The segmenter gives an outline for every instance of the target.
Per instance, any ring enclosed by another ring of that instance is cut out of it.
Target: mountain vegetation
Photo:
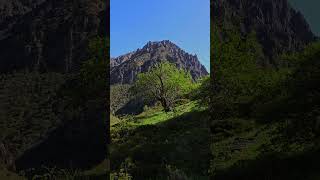
[[[203,105],[196,99],[187,99],[182,103],[176,104],[172,110],[168,112],[164,111],[161,102],[151,107],[146,106],[141,114],[135,115],[129,115],[116,118],[111,118],[111,134],[112,142],[110,147],[111,167],[111,179],[204,179],[208,179],[208,175],[207,171],[209,167],[209,161],[211,156],[209,143],[210,141],[210,135],[207,122],[209,117],[207,106]]]
[[[121,84],[133,84],[136,80],[138,74],[147,72],[156,64],[163,61],[167,61],[171,63],[176,65],[176,67],[181,68],[185,70],[190,72],[192,78],[195,80],[203,76],[209,75],[204,66],[201,64],[197,56],[198,55],[193,55],[186,52],[172,42],[168,40],[162,40],[164,41],[149,42],[144,46],[140,49],[115,58],[111,58],[110,62],[111,66],[110,72],[111,76],[110,85]]]
[[[108,126],[106,108],[106,100],[100,97],[105,97],[105,92],[107,85],[105,76],[108,63],[105,59],[106,48],[105,44],[107,43],[105,38],[98,37],[92,39],[88,49],[91,54],[90,58],[82,64],[81,70],[77,73],[58,73],[48,72],[42,73],[38,71],[19,71],[12,73],[2,74],[0,82],[0,94],[2,101],[0,102],[1,166],[4,172],[9,171],[13,174],[28,178],[44,178],[49,176],[52,178],[68,178],[66,176],[77,178],[94,177],[102,179],[106,177],[106,172],[101,170],[98,172],[92,171],[93,174],[86,174],[86,170],[92,169],[106,164],[107,140],[107,133]]]
[[[0,179],[79,179],[83,178],[106,179],[106,169],[108,164],[107,155],[108,132],[107,111],[106,91],[109,79],[108,72],[109,65],[106,61],[109,57],[109,49],[108,45],[109,19],[107,15],[109,8],[109,2],[98,0],[68,1],[44,0],[34,0],[28,1],[20,0],[0,1],[0,98]]]
[[[318,64],[320,48],[319,43],[313,38],[301,40],[301,35],[294,39],[300,47],[291,48],[290,43],[281,48],[283,38],[293,32],[303,32],[304,37],[312,37],[309,32],[308,25],[302,25],[300,30],[295,31],[296,26],[273,26],[266,24],[275,30],[280,31],[279,27],[292,28],[283,36],[275,36],[265,32],[262,36],[259,27],[264,23],[256,23],[245,26],[250,28],[244,33],[241,28],[241,21],[233,22],[228,25],[215,21],[212,25],[212,39],[211,56],[214,60],[212,64],[212,82],[209,107],[210,113],[211,150],[212,156],[209,171],[211,179],[236,180],[285,179],[306,179],[315,180],[319,178],[319,169],[316,163],[319,159],[318,116],[318,92],[319,68]],[[248,13],[247,8],[251,7],[262,12],[261,18],[267,18],[269,13],[262,13],[273,9],[273,15],[269,17],[274,19],[275,23],[268,20],[262,21],[274,24],[282,21],[278,13],[286,14],[289,18],[293,15],[294,19],[290,20],[289,24],[294,22],[304,24],[300,14],[290,9],[286,1],[257,1],[248,5],[245,1],[225,1],[219,5],[230,7],[237,7],[236,2],[242,8],[236,9],[237,13],[244,12]],[[274,43],[271,48],[279,48],[280,51],[273,51],[271,55],[263,49],[270,46],[261,37],[273,37]],[[269,4],[273,7],[263,9],[262,4]],[[223,18],[224,16],[212,14],[213,18]],[[244,19],[249,18],[251,22],[255,22],[255,16],[250,18],[245,16]],[[263,62],[273,62],[271,66],[267,66]]]
[[[187,87],[191,86],[191,81],[196,81],[203,77],[208,75],[208,73],[204,66],[202,65],[196,55],[192,55],[186,52],[169,40],[162,40],[164,41],[149,42],[142,48],[137,50],[115,58],[111,58],[110,63],[110,80],[111,88],[110,104],[112,115],[121,116],[128,114],[134,114],[136,115],[142,112],[145,105],[152,106],[159,99],[158,95],[161,95],[162,101],[164,106],[168,111],[174,103],[168,101],[175,101],[181,98],[180,96],[185,93]],[[155,74],[159,75],[160,67],[157,71],[154,67],[160,64],[163,64],[163,75],[161,75],[161,79],[168,79],[163,81],[164,85],[161,91],[157,92],[156,87],[161,87],[161,82]],[[172,65],[164,65],[169,62]],[[174,88],[177,91],[173,91]],[[156,77],[156,79],[151,78]]]
[[[209,117],[208,108],[207,97],[209,81],[206,70],[201,70],[202,65],[196,65],[199,63],[195,56],[189,55],[168,40],[155,43],[149,43],[141,50],[111,60],[111,77],[117,78],[118,70],[122,72],[126,71],[131,72],[127,77],[125,72],[120,76],[124,80],[111,85],[111,92],[110,96],[112,113],[110,116],[111,120],[111,138],[112,142],[110,147],[111,167],[111,179],[208,179],[208,175],[207,171],[209,167],[210,153],[210,148],[207,142],[210,142],[209,129],[207,123]],[[138,103],[142,111],[133,114],[132,111],[119,113],[123,107],[135,107]],[[173,54],[174,51],[181,56]],[[145,54],[151,53],[151,57]],[[127,82],[127,78],[132,80]]]
[[[302,14],[294,10],[286,0],[211,0],[211,71],[210,75],[195,55],[188,54],[170,41],[148,42],[143,48],[108,61],[109,40],[103,31],[105,26],[103,3],[99,1],[83,1],[68,3],[69,10],[62,9],[62,1],[36,0],[25,2],[15,0],[0,3],[4,8],[0,9],[0,56],[3,60],[0,65],[0,179],[108,179],[109,171],[112,179],[133,179],[230,180],[293,179],[316,180],[320,178],[319,155],[320,147],[320,43],[311,31]],[[109,85],[110,81],[110,97],[106,93]],[[106,104],[110,99],[110,113]],[[105,120],[110,116],[110,122]]]
[[[134,85],[133,90],[137,96],[142,96],[145,100],[154,101],[159,101],[166,112],[171,111],[173,107],[176,103],[181,97],[189,92],[192,88],[192,79],[190,73],[184,71],[183,69],[179,70],[173,65],[167,62],[163,62],[158,64],[148,72],[144,73],[138,74],[137,80]]]

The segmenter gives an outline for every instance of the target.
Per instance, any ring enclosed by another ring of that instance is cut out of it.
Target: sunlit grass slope
[[[142,113],[136,116],[128,116],[122,119],[111,127],[112,144],[111,147],[111,171],[115,173],[126,172],[135,178],[142,179],[152,179],[160,177],[166,178],[178,173],[181,176],[195,177],[195,179],[207,179],[206,176],[210,158],[210,149],[209,145],[210,139],[210,135],[207,123],[208,117],[206,110],[200,106],[197,102],[192,101],[176,107],[174,111],[167,113],[163,111],[161,107],[148,108]]]

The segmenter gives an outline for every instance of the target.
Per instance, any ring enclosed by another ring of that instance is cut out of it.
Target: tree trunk
[[[161,104],[164,109],[165,112],[167,112],[171,111],[171,108],[169,104],[165,98],[162,98],[161,100]]]

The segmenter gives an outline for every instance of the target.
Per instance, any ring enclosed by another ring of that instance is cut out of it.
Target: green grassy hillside
[[[212,65],[215,69],[212,81],[212,90],[210,106],[210,130],[213,137],[211,144],[212,157],[209,170],[213,180],[260,180],[264,179],[277,180],[287,179],[294,180],[319,180],[320,170],[318,165],[319,158],[320,122],[319,118],[320,90],[320,46],[319,42],[312,43],[299,52],[284,54],[274,59],[280,64],[276,67],[267,67],[261,66],[256,62],[265,58],[261,50],[261,44],[257,41],[255,31],[243,36],[237,29],[223,29],[211,28],[214,30],[212,34],[214,40],[211,48],[212,56],[215,61]],[[219,38],[219,34],[225,36],[223,41]]]
[[[307,139],[300,137],[293,137],[288,135],[288,126],[287,122],[277,122],[265,124],[256,123],[254,120],[233,118],[225,120],[216,121],[212,127],[214,138],[211,148],[213,154],[213,158],[211,162],[211,174],[217,179],[238,179],[243,180],[248,179],[252,180],[265,179],[301,179],[316,180],[319,176],[317,163],[319,160],[319,154],[317,148],[319,140],[313,139]]]
[[[174,111],[166,113],[158,106],[150,108],[138,115],[134,116],[128,116],[121,119],[118,123],[111,126],[112,145],[111,146],[111,163],[112,177],[117,176],[129,180],[131,176],[135,179],[166,179],[169,177],[181,177],[189,179],[207,179],[207,173],[210,156],[209,142],[210,140],[207,123],[208,115],[205,108],[201,108],[197,102],[192,101],[176,107]]]

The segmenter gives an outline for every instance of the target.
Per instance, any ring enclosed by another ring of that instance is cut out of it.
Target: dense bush
[[[320,90],[319,81],[320,83],[320,65],[319,61],[320,57],[320,43],[316,42],[308,46],[301,52],[297,52],[293,54],[283,56],[282,60],[288,64],[291,72],[287,77],[278,90],[272,90],[273,97],[260,102],[257,106],[256,112],[264,119],[275,120],[290,118],[298,130],[300,126],[309,127],[315,127],[317,122],[317,117],[319,116]]]
[[[212,93],[211,88],[211,80],[209,76],[205,76],[198,80],[194,85],[191,92],[190,93],[190,99],[195,100],[199,100],[201,104],[202,105],[207,107],[210,103],[211,96],[209,95]]]
[[[61,116],[59,115],[63,110],[64,107],[60,104],[61,99],[57,97],[57,92],[61,87],[65,81],[65,76],[61,74],[53,73],[40,74],[36,72],[19,72],[11,74],[3,75],[2,74],[0,82],[0,141],[4,143],[7,149],[13,150],[12,154],[15,156],[27,149],[34,143],[46,137],[49,132],[58,125],[61,124]]]
[[[127,84],[122,84],[124,85],[118,84],[116,85],[114,85],[110,86],[110,110],[112,114],[116,114],[114,113],[116,112],[129,102],[132,97],[131,96],[129,90],[131,86]]]
[[[231,30],[227,30],[222,34],[216,31],[213,32],[213,38],[217,41],[212,45],[213,67],[213,84],[211,88],[213,92],[211,102],[211,109],[214,113],[215,118],[223,118],[233,116],[249,116],[252,108],[256,102],[261,100],[261,98],[266,98],[270,96],[269,92],[279,85],[278,84],[284,80],[289,72],[285,69],[278,70],[268,67],[264,67],[258,64],[265,58],[263,55],[261,45],[257,42],[255,33],[253,32],[245,36],[240,34],[236,31]]]

